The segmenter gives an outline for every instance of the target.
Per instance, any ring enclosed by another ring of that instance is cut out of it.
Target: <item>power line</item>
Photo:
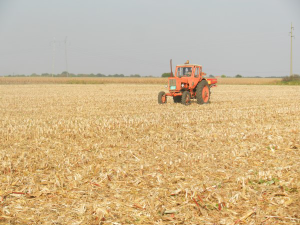
[[[52,76],[53,78],[54,71],[55,61],[55,57],[56,43],[55,38],[54,36],[52,43],[51,41],[52,49],[52,74],[51,72]]]
[[[292,61],[292,39],[294,36],[293,37],[292,32],[294,28],[292,25],[292,22],[291,25],[291,33],[290,31],[291,37],[291,48],[290,63],[290,76],[294,75],[293,74]]]
[[[64,42],[65,46],[65,58],[66,66],[67,78],[69,76],[68,69],[67,53],[67,35]]]
[[[53,78],[55,70],[55,63],[56,49],[58,45],[59,49],[63,43],[65,47],[65,57],[66,69],[67,77],[69,76],[68,67],[68,57],[67,46],[69,43],[68,39],[67,41],[67,36],[66,36],[64,41],[57,41],[54,36],[53,39],[53,41],[51,41],[52,51],[52,70],[51,74]]]

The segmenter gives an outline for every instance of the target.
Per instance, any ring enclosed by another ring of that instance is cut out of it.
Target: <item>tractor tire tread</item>
[[[166,94],[164,91],[160,91],[162,92],[159,92],[158,97],[158,102],[159,104],[163,104],[167,103],[167,98],[166,98],[164,103],[162,100],[162,96]]]
[[[200,104],[206,104],[210,103],[210,97],[211,95],[210,86],[206,80],[203,80],[197,85],[196,90],[196,95],[197,103]],[[209,97],[207,102],[204,102],[204,101],[202,97],[202,91],[205,86],[208,86],[209,93]]]
[[[189,91],[184,91],[182,94],[181,103],[184,105],[190,105],[191,103],[191,95]],[[186,100],[187,96],[189,96],[189,100],[187,103]]]

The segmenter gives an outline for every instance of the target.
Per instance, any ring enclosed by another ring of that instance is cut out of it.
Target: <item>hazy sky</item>
[[[208,74],[220,75],[225,74],[231,76],[238,74],[245,76],[277,76],[290,75],[290,26],[293,21],[295,39],[293,39],[293,72],[300,74],[300,0],[214,0],[208,1],[194,0],[73,0],[0,0],[0,75],[16,74],[51,73],[53,52],[51,41],[55,38],[56,44],[54,74],[66,70],[64,40],[67,35],[68,41],[67,45],[69,72],[76,73],[98,73],[109,74],[122,73],[126,75],[135,74],[159,76],[164,72],[169,72],[169,59],[173,58],[173,65],[183,63],[188,59],[193,63],[204,65],[202,70]]]

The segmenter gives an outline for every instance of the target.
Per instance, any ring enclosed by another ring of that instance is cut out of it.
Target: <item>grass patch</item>
[[[271,180],[267,179],[267,180],[262,179],[256,180],[249,180],[249,184],[254,185],[260,184],[273,185],[278,184],[279,180],[278,178],[272,178]]]
[[[275,84],[282,85],[300,85],[300,81],[291,81],[287,82],[281,81]]]
[[[280,85],[300,85],[300,75],[295,74],[287,77],[285,77],[280,81],[276,82],[275,84]]]

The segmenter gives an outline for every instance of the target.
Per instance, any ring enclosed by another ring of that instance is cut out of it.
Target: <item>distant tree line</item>
[[[164,73],[160,76],[163,77],[170,77],[171,75],[171,73]],[[238,74],[234,77],[238,78],[242,78],[242,75]],[[211,78],[215,78],[215,76],[211,74],[207,77]],[[223,74],[223,75],[220,76],[223,78],[230,77],[228,76],[227,76]]]
[[[53,77],[143,77],[139,74],[132,74],[127,76],[123,74],[112,74],[106,75],[101,73],[93,74],[95,73],[85,74],[80,73],[80,74],[69,73],[66,71],[61,72],[63,73],[57,74],[53,74]],[[7,75],[4,77],[52,77],[52,74],[50,73],[45,73],[39,74],[33,73],[30,75],[17,74],[11,75]],[[164,73],[160,76],[163,77],[170,77],[171,75],[171,73],[169,71],[168,73]],[[243,78],[243,76],[239,74],[236,75],[231,77],[240,78]],[[262,78],[264,77],[258,76],[250,76],[247,78]],[[232,78],[224,74],[220,76],[222,77],[220,78]],[[211,78],[215,78],[216,76],[211,74],[207,77]],[[276,76],[271,76],[268,78],[279,78]],[[151,75],[147,75],[149,76],[142,76],[145,77],[155,77]],[[282,78],[284,77],[283,75]]]
[[[223,75],[222,73],[221,78],[243,78],[243,76],[239,74],[236,75],[231,77],[232,76],[228,76],[224,74]],[[160,76],[163,77],[169,77],[172,75],[169,73],[164,73]],[[249,78],[264,78],[260,76],[248,76],[250,77],[246,77]],[[210,78],[215,78],[216,76],[211,74],[207,76]],[[271,77],[266,77],[269,78],[280,78],[277,76],[269,76]]]
[[[163,77],[171,77],[171,73],[164,73],[160,76]]]
[[[40,74],[33,73],[30,75],[25,75],[19,74],[15,75],[6,75],[6,77],[53,77],[51,76],[56,77],[142,77],[141,75],[137,74],[132,74],[128,76],[127,76],[123,74],[112,74],[106,75],[101,73],[93,74],[94,73],[88,74],[79,74],[69,73],[65,71],[64,71],[60,74],[53,74],[53,75],[48,73],[44,73]],[[146,77],[154,77],[151,75],[147,76],[143,76]]]

